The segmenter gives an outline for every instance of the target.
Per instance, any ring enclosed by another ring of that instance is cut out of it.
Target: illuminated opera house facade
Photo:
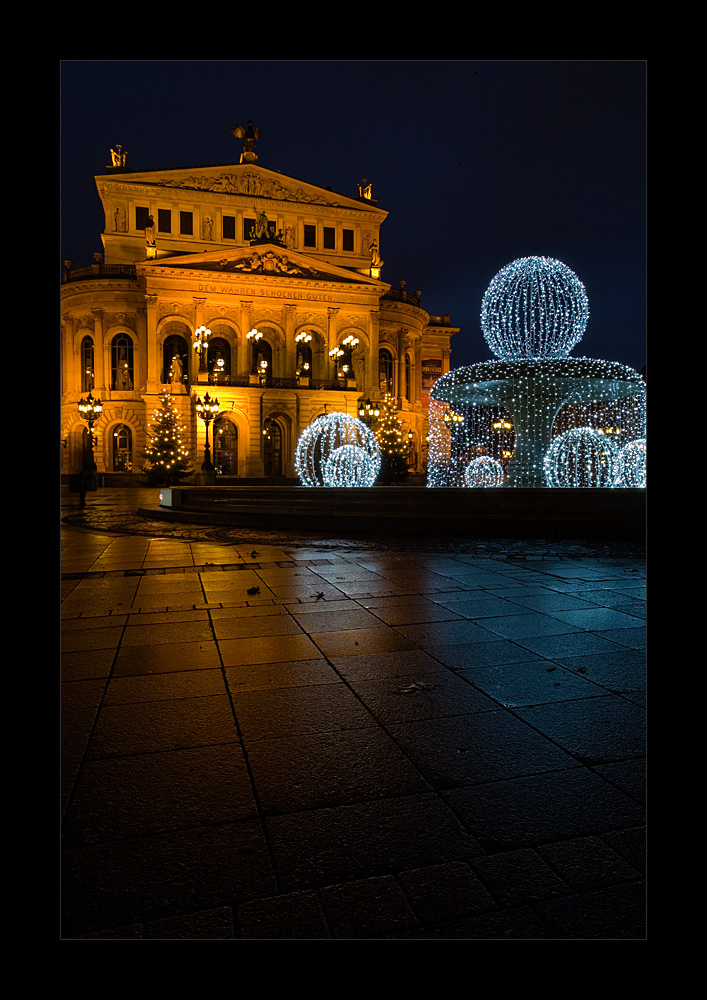
[[[426,470],[429,391],[436,379],[449,371],[450,341],[455,332],[447,316],[429,315],[420,305],[420,293],[392,287],[381,278],[380,228],[388,213],[377,206],[367,180],[350,197],[281,174],[258,164],[251,125],[238,164],[144,171],[131,171],[120,148],[111,151],[113,162],[95,181],[104,212],[103,254],[86,267],[66,261],[61,290],[61,392],[62,474],[80,472],[90,433],[77,405],[90,393],[102,401],[102,412],[93,427],[95,461],[100,483],[139,482],[151,424],[165,392],[171,394],[189,438],[190,463],[197,475],[203,458],[206,431],[195,406],[206,393],[219,404],[210,432],[213,463],[220,482],[237,479],[297,479],[294,463],[297,442],[304,429],[323,412],[339,411],[358,417],[361,406],[391,394],[410,444],[408,463],[413,474]]]

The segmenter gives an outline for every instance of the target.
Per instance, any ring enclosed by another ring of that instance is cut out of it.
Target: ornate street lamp
[[[208,339],[212,332],[203,325],[195,331],[193,346],[199,358],[199,373],[207,373],[206,359],[206,355],[208,344]]]
[[[82,397],[78,404],[79,413],[82,418],[87,421],[89,430],[89,443],[88,468],[84,467],[84,472],[91,473],[96,473],[96,467],[93,450],[94,442],[93,425],[100,417],[102,410],[102,400],[94,398],[90,392],[86,400]]]
[[[202,471],[207,472],[213,472],[214,467],[211,461],[209,442],[209,422],[215,418],[219,411],[219,403],[217,399],[211,400],[207,391],[203,401],[198,397],[195,405],[198,416],[205,422],[205,435],[206,433],[205,446],[204,461],[201,467]]]
[[[380,415],[379,405],[368,398],[367,399],[359,403],[359,417],[369,428]]]

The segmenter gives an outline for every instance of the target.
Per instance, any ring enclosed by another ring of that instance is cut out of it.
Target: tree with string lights
[[[161,394],[161,407],[155,413],[153,425],[148,425],[150,442],[144,453],[147,464],[141,468],[145,476],[146,485],[153,486],[163,485],[167,486],[176,485],[191,472],[187,449],[185,445],[186,431],[180,422],[176,406],[172,397],[167,391]]]
[[[373,430],[381,450],[381,469],[378,480],[381,485],[406,482],[409,476],[409,471],[407,458],[409,446],[408,439],[402,424],[396,415],[395,402],[393,397],[388,394],[379,402],[380,413],[374,425]]]

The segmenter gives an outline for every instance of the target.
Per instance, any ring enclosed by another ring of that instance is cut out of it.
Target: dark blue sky
[[[452,368],[491,357],[478,322],[483,294],[496,272],[516,258],[534,255],[555,257],[574,270],[587,289],[590,311],[587,332],[572,354],[622,362],[638,369],[646,363],[646,64],[642,61],[343,61],[68,61],[61,63],[61,257],[84,266],[101,250],[102,212],[93,177],[105,171],[110,148],[122,144],[132,170],[238,163],[242,146],[229,130],[251,118],[263,134],[256,147],[261,166],[355,197],[360,179],[370,179],[379,206],[390,213],[381,230],[382,279],[396,287],[403,278],[409,290],[422,290],[422,307],[433,313],[448,313],[460,332],[452,339]]]

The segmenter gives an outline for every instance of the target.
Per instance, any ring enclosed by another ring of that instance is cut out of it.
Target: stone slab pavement
[[[440,940],[464,939],[639,940],[646,938],[645,841],[645,552],[636,543],[485,539],[343,538],[190,526],[140,518],[135,509],[154,500],[153,491],[102,489],[80,509],[76,495],[61,494],[61,634],[62,792],[61,939]]]

